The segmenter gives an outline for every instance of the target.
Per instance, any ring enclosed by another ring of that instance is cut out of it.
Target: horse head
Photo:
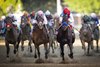
[[[89,34],[88,33],[91,31],[90,27],[91,29],[91,25],[89,24],[82,24],[82,31],[84,32],[82,32],[85,36]]]
[[[6,17],[5,21],[6,25],[7,32],[8,31],[10,31],[13,27],[13,22],[12,24],[13,20],[11,17]]]
[[[43,21],[44,21],[43,17],[38,15],[36,18],[38,27],[41,29],[43,29],[43,24],[44,26]]]

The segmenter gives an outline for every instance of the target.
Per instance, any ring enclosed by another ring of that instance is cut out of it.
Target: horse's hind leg
[[[96,50],[98,52],[99,52],[99,48],[98,41],[100,40],[96,40],[96,45],[97,43]]]
[[[62,60],[64,61],[65,60],[64,57],[64,44],[62,44],[60,43],[61,52]]]
[[[52,49],[52,53],[54,53],[54,51],[53,40],[50,45]]]
[[[23,44],[24,46],[24,41],[21,41],[21,51],[24,51],[24,47]]]
[[[8,43],[6,43],[6,47],[7,51],[6,50],[7,54],[7,57],[9,57],[9,54],[10,48]]]

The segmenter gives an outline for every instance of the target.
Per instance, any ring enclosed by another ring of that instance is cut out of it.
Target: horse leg
[[[18,51],[20,40],[18,40],[18,42],[16,46],[17,51]]]
[[[54,51],[53,40],[51,44],[52,49],[52,53],[54,53]]]
[[[37,58],[36,49],[36,45],[35,48],[34,58]]]
[[[84,49],[84,56],[86,54],[86,50],[85,43],[82,39],[81,41],[82,45],[82,49]]]
[[[30,52],[32,52],[32,48],[31,43],[32,45],[31,39],[28,44],[30,48]]]
[[[94,50],[93,41],[91,41],[91,49]]]
[[[73,53],[72,48],[73,50],[73,44],[71,43],[68,44],[70,50],[70,54],[67,55],[72,59],[73,59]]]
[[[40,59],[40,53],[39,46],[37,46],[37,50],[39,59]]]
[[[6,49],[7,55],[8,58],[9,56],[9,52],[10,50],[9,43],[6,42],[6,47],[7,51]]]
[[[21,40],[21,36],[19,35],[16,48],[18,52],[19,45]]]
[[[65,60],[64,57],[64,44],[60,43],[61,52],[62,60],[64,61]]]
[[[47,44],[44,44],[45,52],[45,59],[49,58],[48,57],[48,48]]]
[[[96,45],[97,43],[96,50],[98,52],[99,52],[99,48],[98,43],[99,40],[96,40]]]
[[[13,50],[14,54],[16,54],[16,46],[17,46],[15,42],[14,47],[14,52]]]
[[[24,41],[21,41],[21,51],[24,51],[24,47],[23,44],[24,46]]]

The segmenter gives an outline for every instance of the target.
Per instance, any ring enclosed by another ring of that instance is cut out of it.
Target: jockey
[[[5,34],[5,21],[4,23],[5,16],[2,16],[0,19],[0,34],[4,34],[5,36],[4,32]]]
[[[8,16],[9,17],[11,17],[12,18],[13,24],[17,26],[18,31],[20,31],[20,27],[14,14],[13,13],[9,13]]]
[[[86,23],[86,24],[90,24],[90,18],[91,20],[90,16],[86,15],[85,14],[82,18],[83,24]]]
[[[28,12],[24,11],[24,13],[22,17],[21,18],[22,21],[24,18],[25,23],[26,21],[27,23],[28,24],[30,28],[30,33],[31,31],[31,26],[32,26],[30,22],[30,18]],[[21,23],[22,23],[22,22],[21,21]]]
[[[32,13],[30,15],[31,19],[34,19],[35,15],[35,12],[33,10]]]
[[[51,14],[49,10],[48,9],[45,13],[46,19],[47,17],[48,25],[51,27],[53,27],[54,24],[52,15]]]
[[[48,29],[52,29],[53,31],[53,33],[55,33],[54,26],[53,16],[52,15],[48,9],[45,13],[46,19],[47,17],[48,25]]]
[[[38,17],[36,16],[41,16],[43,19],[43,23],[46,29],[46,30],[48,34],[49,31],[47,27],[47,19],[45,15],[42,10],[39,10],[36,14],[36,15],[35,19],[38,20],[36,18]]]
[[[99,21],[95,13],[91,13],[91,21],[95,22],[95,23],[98,27],[100,25],[99,22]]]
[[[63,28],[64,26],[68,26],[66,28],[69,26],[72,31],[72,24],[74,21],[72,14],[71,14],[69,9],[65,7],[61,15],[60,15],[62,18],[62,24]]]
[[[35,23],[37,23],[35,19],[35,12],[33,10],[31,14],[30,13],[31,24],[34,26]]]

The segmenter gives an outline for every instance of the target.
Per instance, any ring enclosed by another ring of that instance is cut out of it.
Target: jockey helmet
[[[9,17],[13,17],[14,15],[10,13],[11,14],[8,14]]]
[[[36,13],[40,16],[44,16],[42,15],[44,14],[42,10],[40,10]]]
[[[63,13],[66,14],[70,15],[70,10],[68,8],[64,8]]]
[[[96,14],[95,13],[91,13],[91,17],[96,17]]]
[[[48,9],[45,13],[45,15],[51,15],[50,11]]]
[[[23,15],[28,16],[28,12],[26,10],[25,12],[24,10]]]

